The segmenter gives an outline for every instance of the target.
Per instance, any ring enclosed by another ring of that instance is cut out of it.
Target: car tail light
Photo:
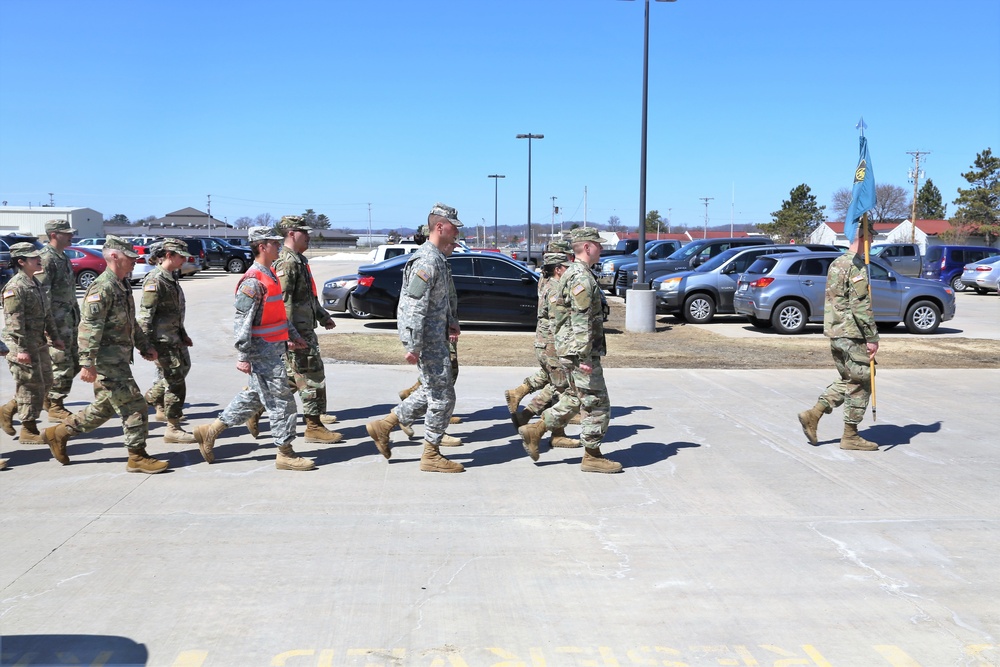
[[[141,256],[136,259],[136,263],[139,264],[144,264],[147,262],[146,261],[145,257]]]
[[[194,257],[192,256],[187,258],[187,262],[190,263],[194,263],[195,261]]]
[[[369,287],[373,284],[374,280],[374,276],[360,276],[358,280],[358,285],[360,286]]]
[[[993,268],[992,266],[988,265],[984,265],[975,267],[976,272],[977,271],[984,271],[988,272],[992,270]]]
[[[758,288],[762,288],[768,286],[774,281],[774,277],[762,277],[750,283],[750,287]]]
[[[944,270],[946,265],[946,258],[943,254],[940,265],[940,269]]]

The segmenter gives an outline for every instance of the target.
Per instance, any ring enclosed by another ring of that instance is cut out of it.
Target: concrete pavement
[[[320,467],[311,473],[276,471],[270,441],[253,442],[241,426],[223,433],[214,466],[203,463],[195,446],[162,444],[163,425],[153,422],[149,450],[170,460],[171,472],[153,476],[127,474],[118,420],[69,442],[70,467],[51,461],[46,447],[22,446],[0,434],[10,469],[0,472],[0,664],[22,664],[507,666],[746,665],[915,666],[1000,664],[1000,567],[995,554],[1000,535],[996,419],[987,407],[1000,401],[1000,371],[886,370],[879,374],[879,422],[865,421],[862,434],[885,445],[878,453],[839,451],[840,410],[820,422],[821,446],[807,444],[795,418],[833,378],[833,369],[798,371],[607,370],[613,409],[606,453],[626,467],[619,476],[580,473],[580,450],[549,450],[533,465],[515,437],[501,395],[532,368],[462,368],[457,388],[463,423],[451,429],[468,444],[445,452],[468,467],[460,476],[419,472],[419,441],[399,445],[387,463],[364,433],[364,422],[386,412],[415,377],[410,368],[327,363],[331,408],[339,415],[345,442],[329,448],[298,444]],[[207,276],[185,282],[194,347],[187,412],[193,425],[213,418],[243,384],[230,350],[232,276]],[[76,382],[69,404],[79,410],[92,396],[90,386]],[[139,359],[134,367],[141,388],[153,381],[153,366]],[[5,364],[0,373],[4,398],[13,390]]]

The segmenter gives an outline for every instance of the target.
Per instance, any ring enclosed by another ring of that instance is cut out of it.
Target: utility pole
[[[556,196],[551,196],[552,203],[552,207],[550,227],[550,243],[553,239],[554,235],[554,219],[555,215],[558,211],[558,207],[554,204],[557,198]]]
[[[584,227],[588,226],[587,225],[587,216],[588,194],[588,190],[586,185],[584,191]]]
[[[672,208],[668,208],[667,210],[668,212],[667,219],[667,234],[671,234],[671,216]]]
[[[208,193],[207,198],[208,201],[207,206],[208,224],[209,236],[211,236],[212,223],[211,208],[211,195]]]
[[[371,239],[372,235],[371,222],[371,204],[369,201],[368,206],[368,247],[371,247]]]
[[[915,162],[915,167],[910,172],[908,176],[914,182],[914,191],[911,212],[911,244],[915,243],[916,215],[916,211],[918,192],[918,187],[919,179],[924,175],[920,170],[920,155],[929,155],[930,151],[917,151],[909,151],[906,153],[914,156]]]
[[[705,208],[705,212],[704,231],[703,238],[707,238],[707,230],[709,218],[708,213],[708,207],[709,201],[714,200],[714,198],[708,197],[702,197],[698,199],[703,200]]]
[[[505,178],[505,175],[496,174],[492,174],[487,177],[494,179],[495,185],[494,229],[494,248],[498,248],[499,244],[497,216],[498,210],[498,179]]]
[[[49,206],[52,207],[54,207],[54,193],[50,193],[52,192],[48,193],[50,196],[50,202]]]

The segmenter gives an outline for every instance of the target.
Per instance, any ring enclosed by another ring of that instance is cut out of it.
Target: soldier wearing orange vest
[[[287,470],[310,470],[316,466],[312,460],[299,457],[292,448],[297,417],[294,395],[289,386],[284,360],[286,350],[302,349],[306,344],[290,324],[286,315],[280,283],[270,267],[278,255],[282,237],[276,235],[267,227],[253,227],[247,235],[256,259],[236,287],[234,331],[238,370],[249,375],[248,387],[239,393],[212,424],[197,427],[193,430],[202,455],[208,464],[214,462],[214,442],[225,428],[243,423],[263,407],[268,411],[273,439],[278,449],[276,468]]]

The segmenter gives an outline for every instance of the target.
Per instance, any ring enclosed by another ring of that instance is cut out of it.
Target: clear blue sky
[[[532,216],[536,223],[549,222],[553,195],[567,221],[584,219],[584,187],[589,188],[588,220],[605,223],[612,214],[633,228],[638,222],[643,3],[608,0],[414,0],[239,1],[0,0],[0,198],[12,205],[47,202],[52,191],[57,206],[84,206],[137,218],[191,206],[204,210],[209,193],[215,218],[297,213],[308,207],[330,216],[334,227],[366,228],[370,201],[373,228],[416,227],[437,200],[457,207],[466,224],[494,223],[494,182],[486,176],[498,172],[500,224],[524,224],[527,206],[527,141],[514,139],[518,132],[546,135],[533,143]],[[989,147],[1000,154],[1000,4],[994,0],[682,0],[651,4],[647,205],[679,224],[701,226],[708,196],[710,224],[767,222],[794,186],[805,182],[826,206],[835,189],[850,185],[857,156],[857,119],[864,114],[876,181],[906,187],[912,150],[930,151],[922,165],[950,205],[977,153]]]

